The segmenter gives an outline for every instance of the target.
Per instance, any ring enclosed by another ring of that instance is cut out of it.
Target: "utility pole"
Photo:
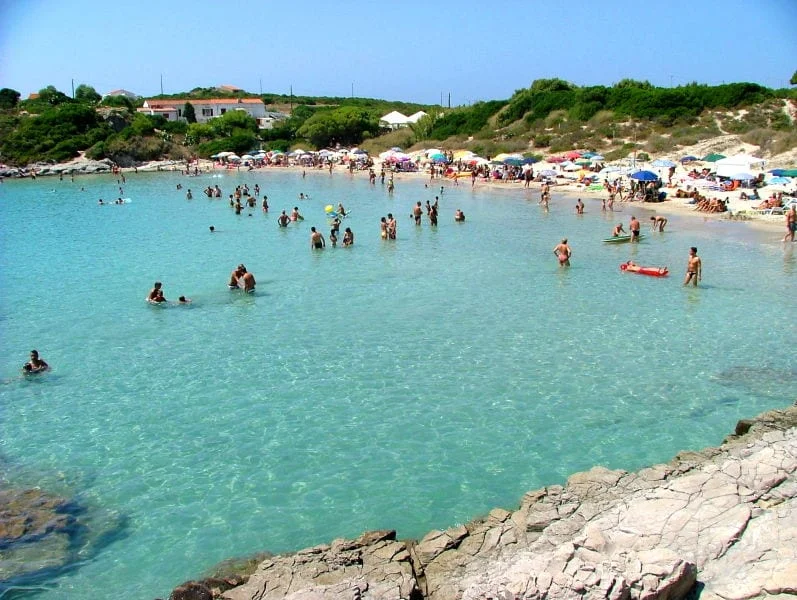
[[[451,106],[451,95],[449,91],[448,96],[448,107],[450,110]]]
[[[351,97],[353,100],[354,96],[354,84],[352,81],[351,88]]]
[[[262,77],[261,79],[260,77],[259,82],[260,95],[262,95]]]
[[[444,106],[443,101],[443,93],[441,90],[440,97],[440,106],[442,107]]]
[[[293,98],[292,87],[292,83],[290,86],[290,112],[292,113]]]
[[[71,80],[72,97],[74,100],[75,96],[74,79],[73,77]]]
[[[161,73],[160,78],[160,92],[162,96],[164,94],[163,87],[163,77]]]

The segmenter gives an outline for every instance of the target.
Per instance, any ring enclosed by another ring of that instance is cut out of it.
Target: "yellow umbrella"
[[[510,155],[506,153],[501,153],[497,155],[492,159],[492,160],[500,162],[504,161],[506,158],[510,157]]]
[[[458,150],[453,153],[453,158],[454,160],[458,160],[464,158],[468,158],[474,155],[473,151],[467,150]]]

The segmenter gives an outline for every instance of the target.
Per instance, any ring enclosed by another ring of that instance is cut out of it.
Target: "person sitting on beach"
[[[618,223],[614,228],[612,233],[612,237],[617,237],[621,235],[626,235],[626,233],[622,225],[622,223]]]
[[[29,361],[23,365],[22,369],[26,373],[39,373],[49,369],[48,363],[39,357],[38,351],[34,349],[30,353]]]
[[[281,214],[278,218],[278,223],[280,227],[287,227],[290,221],[290,219],[284,210],[283,210]]]
[[[454,219],[456,222],[461,222],[465,221],[465,216],[463,212],[459,209],[458,208],[455,212]]]

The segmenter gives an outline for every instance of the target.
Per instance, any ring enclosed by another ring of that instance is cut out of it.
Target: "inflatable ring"
[[[331,213],[335,210],[334,209],[333,205],[326,205],[325,208],[325,212],[327,213]]]

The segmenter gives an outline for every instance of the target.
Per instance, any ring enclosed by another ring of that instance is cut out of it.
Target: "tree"
[[[80,84],[75,90],[75,99],[80,102],[96,104],[102,99],[101,95],[91,86],[84,84]]]
[[[54,86],[50,85],[38,91],[40,101],[55,106],[64,103],[71,102],[71,99],[63,93],[57,90]]]
[[[363,139],[365,134],[373,135],[379,131],[378,118],[367,110],[351,106],[346,106],[335,110],[316,113],[306,121],[297,132],[297,136],[306,138],[317,148],[329,146],[337,142],[344,145],[359,143]]]
[[[193,104],[187,101],[184,106],[183,110],[183,114],[186,120],[190,124],[197,122],[195,111]]]
[[[797,85],[797,71],[795,71],[790,80],[790,84],[793,85]]]
[[[20,92],[9,88],[2,88],[0,91],[0,109],[9,109],[14,108],[17,104],[19,100],[20,96]]]

